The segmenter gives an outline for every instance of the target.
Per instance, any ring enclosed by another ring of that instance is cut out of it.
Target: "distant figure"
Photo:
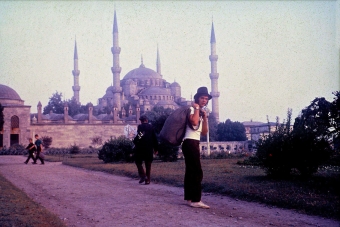
[[[199,144],[201,135],[207,135],[208,129],[207,115],[204,108],[208,103],[208,101],[213,97],[208,93],[208,89],[205,87],[199,87],[194,97],[194,102],[192,103],[190,115],[188,124],[191,124],[195,130],[191,129],[187,124],[185,135],[182,145],[182,150],[185,160],[185,166],[184,189],[184,199],[187,200],[189,206],[199,208],[211,208],[207,205],[201,201],[201,184],[203,177],[203,172],[201,167],[200,156],[200,151]]]
[[[27,164],[29,161],[31,157],[34,162],[35,160],[34,155],[33,155],[36,149],[34,143],[33,145],[33,141],[31,137],[29,140],[29,143],[27,147],[26,148],[28,151],[28,155],[29,155],[27,159],[24,163]]]
[[[156,135],[152,126],[148,122],[148,118],[144,115],[139,118],[141,123],[138,127],[137,131],[137,135],[134,140],[135,148],[135,161],[138,171],[140,178],[139,184],[145,183],[146,184],[150,184],[151,164],[153,160],[153,152],[157,153],[158,147],[158,143]],[[142,165],[142,164],[143,160],[145,163],[146,173]]]
[[[41,156],[40,158],[40,154],[42,151],[42,142],[39,138],[38,134],[35,135],[36,142],[35,140],[35,145],[37,150],[37,154],[35,159],[33,163],[33,164],[37,164],[36,162],[38,158],[40,160],[42,165],[44,164],[44,160]]]

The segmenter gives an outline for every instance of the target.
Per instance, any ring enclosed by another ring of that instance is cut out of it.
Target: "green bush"
[[[317,172],[318,168],[329,160],[332,153],[332,150],[328,142],[323,138],[316,137],[314,133],[304,131],[294,130],[292,132],[281,126],[277,131],[262,139],[257,142],[257,150],[256,154],[261,166],[266,172],[269,175],[279,177],[291,175],[292,170],[297,169],[301,175],[309,176]]]
[[[272,134],[257,141],[257,150],[256,155],[261,164],[261,166],[265,171],[267,175],[278,176],[278,177],[285,176],[289,175],[293,166],[292,161],[294,157],[291,153],[289,137],[284,130],[278,130]]]
[[[75,152],[73,151],[74,147],[70,146],[72,147],[64,148],[49,148],[43,152],[47,155],[61,155],[72,154],[71,152]],[[79,148],[78,146],[79,151],[78,153],[81,154],[89,154],[98,153],[98,149],[92,148]],[[76,147],[76,152],[77,152],[77,148]],[[72,153],[74,154],[76,153]]]
[[[71,145],[69,149],[69,153],[72,154],[79,154],[80,153],[80,149],[78,145],[74,144],[75,145]]]
[[[291,142],[292,156],[293,167],[299,170],[302,175],[308,176],[316,173],[320,165],[324,164],[331,156],[332,150],[328,142],[323,138],[320,139],[315,137],[312,133],[301,133],[297,134],[293,132]]]
[[[51,146],[52,142],[52,137],[47,136],[43,136],[42,138],[41,136],[41,139],[43,143],[44,144],[42,144],[45,149],[47,149]]]
[[[13,145],[6,149],[7,148],[2,148],[0,151],[0,155],[26,155],[28,153],[24,146],[19,144],[15,144]]]
[[[158,155],[160,159],[161,160],[165,162],[173,162],[177,161],[178,157],[179,146],[175,146],[162,142],[159,144],[159,148]]]
[[[123,161],[128,162],[132,162],[133,160],[133,149],[132,149],[134,145],[132,141],[124,136],[121,136],[117,138],[116,137],[112,138],[106,142],[104,143],[103,147],[99,150],[98,154],[98,158],[106,163],[113,162]]]

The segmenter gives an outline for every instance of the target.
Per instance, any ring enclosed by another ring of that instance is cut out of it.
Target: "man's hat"
[[[143,121],[148,120],[147,116],[143,115],[138,119],[141,121]]]
[[[201,87],[197,89],[197,93],[194,95],[194,99],[199,98],[201,96],[208,96],[209,101],[212,97],[208,92],[208,91],[207,87]]]

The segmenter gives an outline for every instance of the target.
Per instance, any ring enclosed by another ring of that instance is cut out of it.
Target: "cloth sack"
[[[177,109],[172,113],[169,116],[166,120],[160,132],[160,140],[165,143],[175,146],[179,146],[182,142],[185,134],[187,125],[192,129],[195,130],[189,122],[190,112],[190,107],[188,106],[184,106],[186,107],[181,107]]]

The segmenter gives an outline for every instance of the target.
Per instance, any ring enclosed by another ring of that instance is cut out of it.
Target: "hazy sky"
[[[47,105],[50,96],[56,91],[63,93],[66,100],[73,96],[73,57],[75,37],[77,42],[80,74],[80,100],[83,105],[89,102],[97,105],[97,99],[102,97],[113,81],[111,70],[113,59],[111,51],[114,9],[116,9],[118,24],[120,53],[121,79],[131,70],[140,66],[142,54],[146,67],[156,70],[156,52],[158,43],[163,78],[170,82],[177,81],[182,87],[182,96],[190,100],[199,86],[207,86],[210,90],[210,36],[212,19],[214,23],[218,59],[217,70],[219,74],[220,108],[220,121],[224,121],[228,118],[234,121],[266,121],[266,114],[272,122],[278,115],[281,121],[286,118],[287,108],[293,108],[293,118],[316,97],[323,97],[333,101],[332,91],[340,90],[339,58],[340,36],[340,1],[152,1],[148,2],[140,1],[0,1],[0,83],[15,89],[26,104],[32,106],[31,112],[37,112],[37,104],[40,100],[43,106]]]

